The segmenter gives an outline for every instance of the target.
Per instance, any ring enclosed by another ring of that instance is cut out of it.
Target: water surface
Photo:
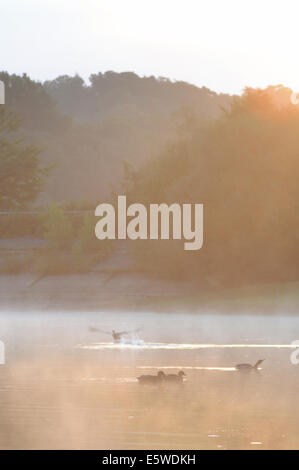
[[[1,311],[0,316],[0,338],[6,345],[6,364],[0,366],[0,449],[64,448],[73,449],[251,449],[299,449],[298,420],[299,365],[291,364],[290,356],[294,351],[293,341],[299,338],[299,319],[295,316],[280,316],[142,313],[37,312],[27,313]],[[160,368],[166,373],[175,373],[182,368],[187,375],[183,386],[141,387],[135,377],[144,374],[156,374]],[[90,325],[105,330],[115,329],[124,330],[142,327],[141,333],[115,345],[107,334],[89,332]],[[244,362],[255,363],[259,358],[266,359],[258,373],[240,374],[235,368],[236,363]]]

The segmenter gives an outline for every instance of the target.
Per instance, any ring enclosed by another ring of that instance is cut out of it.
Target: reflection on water
[[[287,344],[179,344],[157,343],[145,343],[141,340],[137,340],[127,341],[126,342],[114,343],[111,342],[107,343],[95,343],[84,345],[79,345],[76,347],[83,349],[94,349],[98,350],[105,349],[116,349],[120,350],[129,349],[141,349],[164,350],[162,349],[171,350],[193,350],[209,348],[252,348],[256,349],[261,348],[284,348],[299,349],[299,345]]]
[[[290,355],[294,347],[291,343],[299,336],[299,320],[295,317],[267,317],[216,315],[166,314],[84,313],[43,312],[31,313],[1,312],[0,317],[0,339],[5,342],[7,363],[0,367],[0,449],[12,448],[135,449],[240,449],[294,449],[299,447],[298,418],[299,367],[291,364]],[[187,378],[182,387],[141,387],[135,378],[143,373],[156,375],[158,368],[174,373],[183,368]],[[142,319],[143,329],[140,337],[119,344],[101,342],[103,338],[88,331],[88,326],[97,322],[106,330],[119,325],[122,329],[139,327]],[[253,364],[260,358],[266,359],[257,375],[254,371],[244,375],[233,367],[242,361]]]
[[[176,369],[180,370],[183,369],[196,370],[225,371],[234,371],[238,370],[234,367],[217,367],[199,366],[195,366],[177,365],[175,366],[140,366],[137,368],[142,369]]]

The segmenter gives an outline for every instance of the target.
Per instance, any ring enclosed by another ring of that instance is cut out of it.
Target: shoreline
[[[140,274],[123,273],[113,277],[106,273],[93,272],[85,274],[57,275],[47,276],[35,283],[35,277],[31,274],[0,274],[0,311],[20,309],[23,311],[36,310],[104,311],[146,311],[174,313],[178,312],[201,313],[265,314],[275,315],[280,314],[297,315],[299,311],[299,282],[294,282],[258,285],[202,292],[198,291],[198,284],[184,281],[170,281],[153,279]]]

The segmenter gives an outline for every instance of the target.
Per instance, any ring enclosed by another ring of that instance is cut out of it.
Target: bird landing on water
[[[129,331],[122,331],[116,332],[118,331],[113,330],[110,332],[99,329],[91,326],[89,329],[90,332],[100,332],[109,335],[111,335],[115,343],[118,343],[122,341],[123,337],[130,334],[139,332],[142,329],[140,328]]]

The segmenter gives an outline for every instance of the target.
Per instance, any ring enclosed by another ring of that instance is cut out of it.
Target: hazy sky
[[[27,73],[33,78],[42,80],[54,78],[59,75],[78,73],[87,79],[90,73],[109,71],[133,71],[141,75],[165,76],[172,79],[183,80],[218,91],[239,92],[246,86],[260,87],[282,83],[299,92],[298,42],[299,30],[299,0],[276,1],[272,0],[186,0],[182,1],[172,0],[0,0],[0,38],[1,42],[0,69],[13,73]]]

